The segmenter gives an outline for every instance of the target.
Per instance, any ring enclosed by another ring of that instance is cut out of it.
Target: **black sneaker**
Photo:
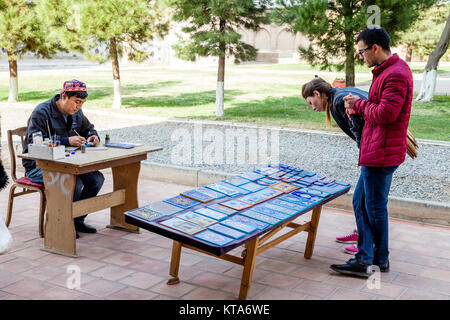
[[[362,277],[366,277],[366,278],[370,277],[371,273],[368,273],[368,265],[367,265],[360,263],[355,259],[350,259],[344,264],[338,265],[334,264],[330,266],[331,269],[337,272],[349,275],[352,275]]]
[[[389,260],[388,261],[382,264],[380,264],[376,262],[374,262],[374,265],[378,266],[380,270],[380,272],[382,272],[386,273],[390,271],[390,267]]]
[[[88,225],[83,222],[75,222],[75,228],[77,232],[90,233],[95,233],[98,231],[95,228]]]

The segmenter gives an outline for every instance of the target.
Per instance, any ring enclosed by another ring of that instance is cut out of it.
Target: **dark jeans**
[[[388,199],[393,173],[399,166],[385,167],[366,167],[362,166],[360,177],[354,192],[353,201],[353,205],[355,213],[358,233],[358,252],[355,257],[359,262],[369,265],[386,263],[389,257],[388,242],[388,211],[387,209]]]
[[[94,197],[98,194],[104,182],[104,177],[102,173],[98,171],[88,173],[79,175],[76,176],[76,183],[73,197],[73,201],[76,201]],[[36,168],[26,173],[27,176],[31,181],[44,184],[43,179],[42,169]],[[74,218],[74,222],[83,222],[86,216],[86,215]]]

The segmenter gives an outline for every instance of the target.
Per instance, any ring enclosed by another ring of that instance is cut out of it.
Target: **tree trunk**
[[[119,64],[118,57],[116,39],[111,37],[110,42],[110,54],[112,61],[113,76],[114,94],[113,102],[112,107],[114,109],[120,109],[121,107],[121,101],[120,80]]]
[[[406,51],[406,56],[405,61],[409,63],[411,62],[412,58],[413,49],[412,45],[408,45]]]
[[[354,41],[355,41],[352,31],[351,33],[351,28],[346,26],[346,30],[344,31],[345,41],[345,45],[346,61],[345,65],[346,79],[346,87],[355,87],[355,52]],[[351,2],[350,5],[344,9],[344,17],[351,17],[353,14],[353,8]]]
[[[18,100],[18,80],[17,65],[17,61],[14,57],[14,59],[10,58],[10,57],[15,55],[8,53],[9,70],[10,74],[10,88],[9,93],[8,102],[17,102]]]
[[[419,94],[415,101],[428,102],[432,101],[435,92],[437,75],[437,69],[440,58],[445,54],[449,46],[450,36],[450,15],[449,15],[444,29],[442,33],[438,43],[436,47],[430,55],[427,62],[423,76],[421,88]]]
[[[225,62],[225,45],[223,42],[220,46],[220,50],[222,54],[220,57],[219,55],[218,73],[216,93],[216,116],[221,118],[224,114],[224,84]],[[220,30],[223,34],[225,31],[225,21],[220,19]]]

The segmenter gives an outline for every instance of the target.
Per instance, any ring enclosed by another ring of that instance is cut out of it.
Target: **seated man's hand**
[[[77,147],[82,145],[80,144],[86,143],[86,139],[84,137],[78,136],[73,136],[69,137],[69,142],[70,146],[75,146]]]
[[[91,142],[94,147],[98,145],[99,141],[99,138],[95,135],[91,136],[87,139],[87,142]]]

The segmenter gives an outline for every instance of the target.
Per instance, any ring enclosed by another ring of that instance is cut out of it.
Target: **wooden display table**
[[[243,300],[247,298],[251,283],[256,256],[270,248],[295,235],[303,231],[308,233],[304,257],[310,259],[313,253],[314,245],[319,223],[322,207],[326,203],[346,193],[350,190],[350,185],[341,191],[326,198],[310,207],[305,207],[305,209],[263,230],[256,230],[239,239],[237,239],[224,246],[217,246],[206,242],[182,232],[166,227],[158,223],[159,219],[152,221],[147,221],[125,213],[125,221],[132,224],[174,240],[173,244],[170,269],[169,273],[171,277],[167,283],[170,284],[175,284],[179,283],[178,274],[182,247],[188,248],[209,255],[240,265],[244,267],[240,286],[239,299]],[[174,216],[188,211],[192,211],[216,203],[220,203],[232,198],[224,198],[190,208],[173,215]],[[312,216],[310,221],[303,224],[298,224],[291,221],[312,210]],[[237,247],[245,245],[240,257],[226,253]],[[276,234],[284,228],[290,228],[290,231],[272,239]]]
[[[78,150],[75,154],[60,160],[45,160],[30,156],[26,153],[17,156],[36,161],[36,167],[43,169],[43,177],[47,202],[47,219],[45,227],[44,251],[70,256],[77,257],[76,250],[76,234],[73,221],[74,218],[111,207],[109,228],[118,228],[132,232],[138,232],[139,228],[133,225],[127,224],[124,219],[124,212],[138,207],[137,187],[141,161],[147,159],[147,153],[162,150],[161,147],[138,146],[130,149],[109,148],[105,150],[89,151],[82,153]],[[73,197],[76,181],[76,175],[97,171],[106,168],[112,168],[113,178],[113,192],[87,199],[73,202]]]

